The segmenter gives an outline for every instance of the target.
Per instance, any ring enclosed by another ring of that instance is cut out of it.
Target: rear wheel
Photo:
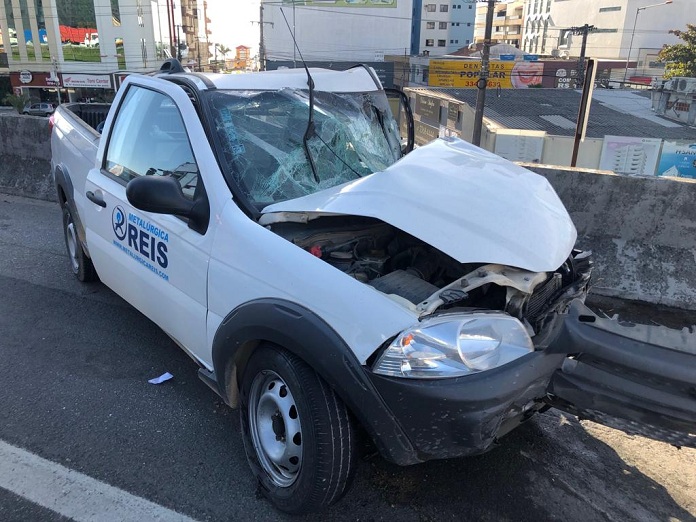
[[[79,239],[75,223],[70,209],[67,203],[63,205],[63,225],[65,241],[72,271],[76,275],[77,279],[83,282],[89,282],[98,280],[96,272],[91,260],[85,254]]]
[[[244,444],[249,463],[265,495],[282,511],[297,514],[320,510],[337,501],[347,490],[355,469],[356,441],[354,427],[346,406],[324,380],[298,357],[274,345],[263,345],[255,351],[248,363],[241,382],[240,413]]]

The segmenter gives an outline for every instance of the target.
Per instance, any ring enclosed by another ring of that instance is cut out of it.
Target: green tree
[[[23,94],[18,96],[19,95],[9,94],[4,98],[3,102],[7,104],[12,106],[20,114],[22,114],[24,108],[30,100],[28,96]]]
[[[677,76],[690,77],[696,77],[696,25],[688,23],[686,31],[676,30],[670,30],[669,33],[675,35],[685,42],[672,45],[665,45],[659,53],[659,60],[666,63],[664,78],[669,78]]]

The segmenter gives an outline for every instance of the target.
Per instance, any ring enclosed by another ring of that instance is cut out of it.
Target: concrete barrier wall
[[[675,178],[627,177],[603,172],[538,165],[523,164],[528,168],[546,177],[555,189],[568,210],[578,230],[579,247],[593,251],[596,264],[594,293],[696,310],[696,181]]]
[[[23,116],[13,112],[5,111],[0,111],[0,192],[47,200],[55,200],[55,191],[50,174],[50,136],[47,118],[31,116]]]
[[[579,247],[594,251],[596,265],[594,293],[696,310],[696,181],[659,178],[632,178],[589,170],[529,164],[525,167],[547,177],[568,209],[577,227]],[[54,201],[55,193],[50,174],[50,139],[47,119],[6,113],[0,113],[0,192]]]

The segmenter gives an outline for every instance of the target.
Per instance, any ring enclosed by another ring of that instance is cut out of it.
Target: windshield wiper
[[[315,135],[315,130],[313,114],[314,112],[314,91],[315,85],[310,73],[309,69],[303,57],[282,7],[281,6],[280,10],[293,40],[294,45],[297,50],[300,57],[308,78],[309,100],[309,112],[308,123],[303,138],[303,147],[315,180],[318,185],[320,182],[315,163],[308,144],[310,138]]]

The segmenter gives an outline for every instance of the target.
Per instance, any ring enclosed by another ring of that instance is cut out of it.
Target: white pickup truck
[[[99,279],[162,328],[200,367],[199,376],[232,407],[239,408],[244,444],[250,466],[266,494],[279,509],[293,513],[317,510],[334,502],[346,491],[356,464],[356,433],[366,433],[384,458],[402,465],[484,452],[534,414],[552,406],[630,432],[685,446],[696,446],[696,332],[626,324],[598,317],[583,305],[592,266],[589,254],[575,250],[576,228],[546,179],[459,139],[437,140],[413,151],[412,120],[405,97],[396,92],[403,124],[397,126],[387,94],[370,68],[357,67],[344,72],[299,69],[239,75],[205,75],[185,72],[171,60],[157,76],[129,75],[105,117],[102,106],[61,105],[53,115],[52,166],[72,269],[81,282]]]

